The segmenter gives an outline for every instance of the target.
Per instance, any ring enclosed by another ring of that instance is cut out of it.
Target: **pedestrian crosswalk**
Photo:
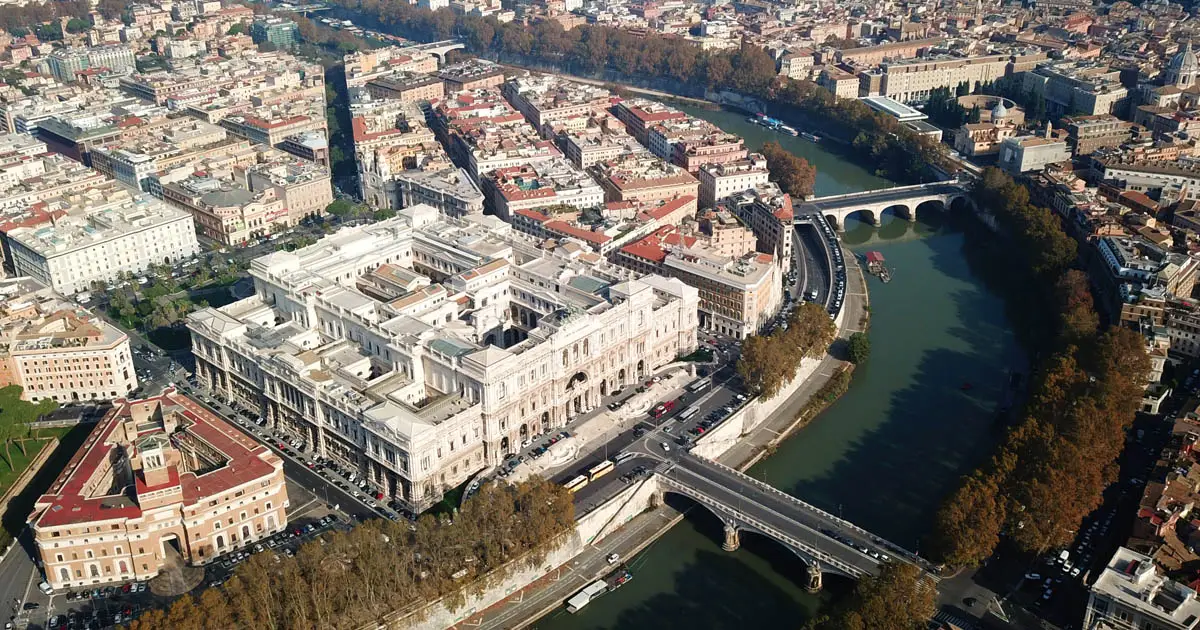
[[[975,630],[977,626],[975,620],[969,618],[965,618],[945,610],[942,610],[933,616],[933,622],[930,627],[934,629],[941,628],[957,628],[963,630]]]

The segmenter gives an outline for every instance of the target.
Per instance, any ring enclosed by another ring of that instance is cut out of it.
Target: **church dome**
[[[1007,118],[1009,114],[1008,109],[1003,105],[1003,100],[999,100],[991,111],[991,118],[993,122]]]
[[[1177,76],[1188,73],[1195,73],[1200,70],[1200,61],[1193,51],[1190,39],[1185,44],[1184,48],[1172,58],[1167,69]]]

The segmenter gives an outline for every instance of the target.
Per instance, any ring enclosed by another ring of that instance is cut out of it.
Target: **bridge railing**
[[[659,475],[667,484],[718,513],[726,513],[744,524],[752,527],[784,544],[800,550],[817,560],[856,578],[866,575],[867,571],[835,558],[831,555],[780,530],[748,515],[743,511],[729,506],[706,495],[697,489],[665,475]],[[879,562],[867,559],[872,562]]]
[[[884,540],[861,527],[851,522],[836,516],[803,501],[796,497],[742,472],[714,460],[696,455],[696,458],[704,463],[726,471],[741,479],[748,481],[753,485],[765,491],[776,495],[818,515],[822,518],[833,522],[844,528],[854,531],[864,536],[868,541],[873,542],[877,539]],[[903,552],[911,557],[918,557],[901,546],[887,541],[888,545]]]
[[[865,197],[869,197],[874,195],[898,192],[924,190],[929,188],[955,184],[955,182],[940,181],[921,184],[883,188],[842,194],[819,197],[815,197],[805,200],[804,203],[817,203]]]

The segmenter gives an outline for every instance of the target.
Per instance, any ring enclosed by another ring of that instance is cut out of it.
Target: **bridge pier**
[[[822,573],[819,565],[815,562],[811,562],[807,568],[807,578],[805,586],[805,590],[810,593],[818,593],[822,588]]]
[[[730,552],[736,551],[740,546],[740,539],[738,531],[734,525],[726,524],[724,529],[725,538],[721,548],[725,551]]]

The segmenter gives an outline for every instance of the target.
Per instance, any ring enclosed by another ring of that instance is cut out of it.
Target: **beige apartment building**
[[[698,197],[699,184],[695,177],[682,168],[649,155],[634,156],[598,163],[591,168],[605,191],[605,202],[654,202],[673,199],[687,195]]]
[[[239,245],[253,238],[269,234],[274,224],[286,221],[288,214],[285,203],[274,188],[256,192],[237,186],[234,182],[213,177],[193,175],[183,180],[162,185],[163,200],[172,205],[188,211],[194,220],[197,231],[207,238],[225,245]]]
[[[46,494],[38,499],[29,520],[47,583],[56,589],[152,578],[170,561],[205,565],[230,550],[241,549],[286,527],[288,500],[281,458],[185,396],[167,388],[159,397],[133,401],[117,400]]]
[[[23,398],[34,402],[49,399],[61,403],[119,398],[137,387],[137,379],[131,356],[128,336],[116,327],[67,301],[43,286],[26,277],[0,281],[5,296],[0,302],[0,386],[18,385],[23,388]]]
[[[765,159],[761,154],[753,153],[741,160],[719,164],[709,164],[701,167],[698,174],[699,180],[699,203],[702,208],[712,208],[717,201],[737,192],[753,189],[768,181],[768,172]]]
[[[906,104],[925,102],[935,88],[954,88],[965,81],[971,87],[1004,77],[1009,61],[1009,55],[989,55],[966,58],[921,59],[884,63],[881,68],[882,76],[880,94]]]
[[[444,96],[444,82],[437,77],[423,74],[399,72],[387,75],[369,81],[366,85],[367,93],[376,98],[416,103],[438,99]]]
[[[751,251],[735,257],[722,255],[698,237],[680,235],[675,227],[665,227],[641,240],[621,248],[614,258],[618,263],[642,273],[655,273],[678,279],[699,291],[699,324],[702,329],[740,339],[756,333],[777,313],[782,300],[781,275],[772,255]]]

